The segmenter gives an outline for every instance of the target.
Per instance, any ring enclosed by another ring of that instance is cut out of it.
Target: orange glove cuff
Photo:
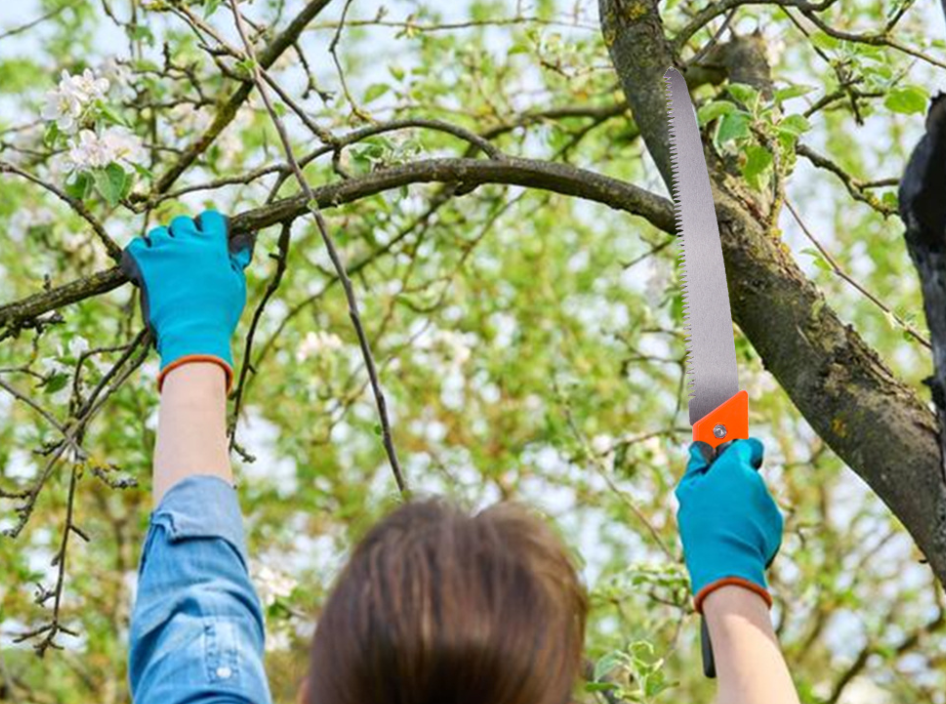
[[[698,613],[702,614],[702,605],[708,595],[720,588],[726,586],[738,586],[749,590],[757,594],[763,598],[770,610],[773,604],[772,598],[768,591],[757,584],[751,581],[737,577],[728,577],[716,581],[703,588],[695,597],[695,608]]]
[[[171,371],[189,363],[199,362],[212,363],[218,365],[224,370],[226,377],[226,394],[229,395],[232,386],[233,378],[233,371],[231,366],[226,362],[218,357],[211,355],[203,355],[197,354],[182,357],[176,360],[160,371],[158,378],[158,385],[159,393],[161,392],[165,378]]]

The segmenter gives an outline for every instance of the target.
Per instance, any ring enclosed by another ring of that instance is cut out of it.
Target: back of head
[[[312,704],[566,704],[570,698],[581,660],[587,602],[568,553],[546,524],[514,504],[501,504],[472,516],[444,502],[429,501],[405,505],[374,527],[357,548],[324,607],[313,642],[308,701]]]

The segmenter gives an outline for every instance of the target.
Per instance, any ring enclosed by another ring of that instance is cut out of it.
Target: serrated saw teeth
[[[727,284],[715,208],[695,111],[683,75],[671,67],[664,76],[669,124],[669,158],[672,176],[671,192],[674,202],[674,224],[681,243],[679,258],[686,354],[685,359],[690,422],[695,423],[738,392],[738,377]]]

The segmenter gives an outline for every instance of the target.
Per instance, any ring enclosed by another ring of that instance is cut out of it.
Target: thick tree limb
[[[914,391],[895,378],[878,356],[850,326],[844,324],[766,225],[771,213],[749,211],[728,184],[739,180],[714,153],[707,154],[712,178],[734,317],[769,369],[813,428],[848,465],[867,482],[907,528],[942,583],[946,584],[946,488],[941,477],[936,419]],[[662,79],[663,71],[673,63],[654,0],[600,0],[604,35],[646,144],[669,186],[671,180]],[[637,105],[656,110],[651,119],[641,119]]]
[[[602,19],[603,36],[622,84],[635,121],[664,180],[668,185],[672,182],[663,75],[674,62],[674,55],[664,33],[658,7],[658,0],[599,0],[599,12]]]
[[[606,176],[565,164],[507,157],[499,160],[450,158],[426,160],[380,170],[365,176],[323,186],[313,191],[320,208],[332,208],[410,184],[439,182],[457,184],[461,194],[486,184],[502,184],[541,189],[594,201],[642,217],[665,232],[672,232],[674,228],[672,206],[668,200],[638,187]],[[111,291],[128,281],[119,269],[115,267],[0,307],[0,329],[14,327],[55,309]],[[305,196],[299,195],[239,214],[231,219],[232,235],[254,232],[276,224],[287,224],[309,211]]]

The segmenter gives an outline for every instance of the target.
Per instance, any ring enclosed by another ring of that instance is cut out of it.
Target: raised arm
[[[225,427],[225,401],[232,374],[230,340],[246,301],[244,270],[252,255],[247,243],[230,244],[225,217],[210,211],[196,220],[182,217],[132,242],[124,253],[123,268],[142,290],[142,312],[154,335],[162,363],[158,383],[161,396],[153,485],[155,507],[139,567],[138,592],[130,629],[130,683],[135,704],[264,704],[270,700],[263,664],[264,623],[259,601],[249,578],[241,512],[232,482]]]
[[[719,704],[798,704],[798,698],[771,624],[769,610],[771,603],[764,572],[780,549],[783,524],[782,517],[758,471],[762,464],[763,446],[758,440],[741,440],[730,444],[714,461],[703,443],[693,443],[687,470],[676,491],[679,504],[678,520],[697,610],[706,618],[713,647],[719,685],[718,698]]]

